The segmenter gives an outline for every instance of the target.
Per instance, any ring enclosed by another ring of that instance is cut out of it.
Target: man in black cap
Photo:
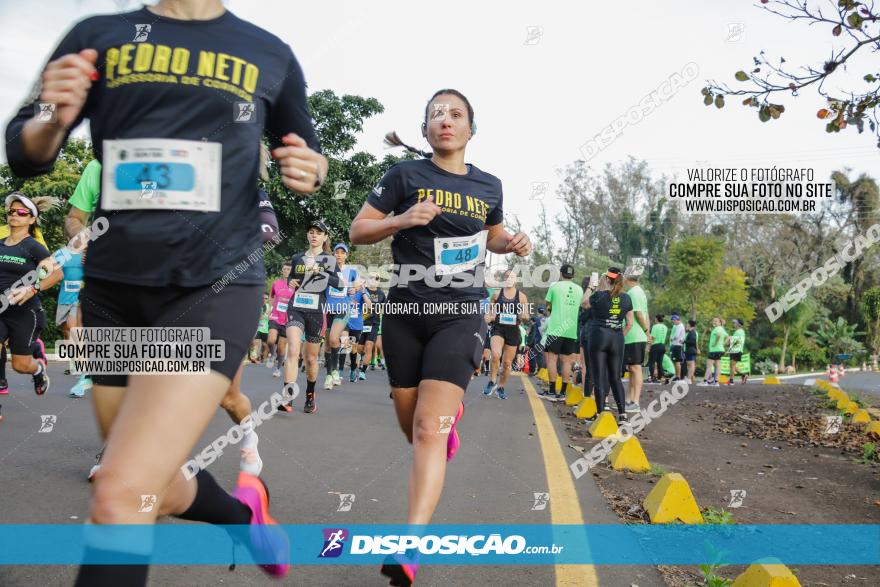
[[[547,360],[549,390],[541,395],[548,399],[558,400],[564,398],[572,371],[572,365],[579,351],[578,335],[577,330],[580,305],[583,295],[583,289],[572,281],[575,274],[574,267],[567,263],[560,266],[561,280],[551,285],[545,298],[549,312],[545,334],[546,362]],[[559,392],[556,394],[557,364],[557,356],[561,359],[562,382]]]

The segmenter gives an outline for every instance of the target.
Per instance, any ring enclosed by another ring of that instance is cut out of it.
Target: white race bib
[[[297,292],[294,297],[294,301],[293,305],[295,308],[312,309],[318,309],[319,305],[319,294],[311,293],[305,293]]]
[[[215,142],[169,139],[146,139],[105,140],[103,144],[102,208],[106,210],[186,210],[208,212],[220,212],[221,189],[222,144]]]
[[[482,263],[485,257],[486,247],[487,231],[481,231],[474,235],[466,237],[438,237],[434,239],[435,269],[435,275],[455,274],[472,269]]]
[[[343,289],[338,289],[331,286],[328,289],[328,296],[335,298],[343,298],[347,297],[347,290]]]
[[[363,334],[364,333],[368,333],[371,332],[372,328],[372,325],[369,325],[365,324],[362,329]]]
[[[288,308],[288,303],[277,302],[276,312],[286,312]]]
[[[516,314],[508,313],[500,313],[499,316],[499,323],[503,325],[516,325],[517,321]]]
[[[82,287],[82,281],[63,281],[63,287],[65,292],[74,293],[79,292]]]

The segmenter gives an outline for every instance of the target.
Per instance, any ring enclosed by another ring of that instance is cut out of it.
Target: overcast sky
[[[702,106],[699,91],[707,78],[734,84],[733,73],[749,65],[760,49],[796,64],[819,62],[829,55],[833,38],[827,30],[784,21],[747,2],[725,0],[645,2],[515,2],[495,0],[449,0],[441,3],[411,2],[228,0],[227,9],[288,41],[302,64],[311,90],[329,88],[338,93],[376,97],[385,107],[385,113],[367,122],[359,147],[383,156],[382,136],[395,128],[405,141],[420,143],[419,126],[426,100],[439,87],[456,87],[471,99],[479,129],[468,149],[467,160],[502,179],[505,190],[505,212],[518,215],[527,228],[535,222],[538,201],[531,199],[533,183],[549,182],[550,192],[544,200],[551,215],[562,210],[554,195],[558,169],[582,157],[581,146],[690,62],[700,68],[697,77],[639,123],[627,126],[617,140],[589,161],[595,168],[631,156],[647,160],[658,173],[680,173],[697,162],[751,167],[776,165],[814,168],[819,178],[844,165],[880,177],[879,156],[871,134],[846,131],[829,136],[814,114],[822,104],[814,93],[780,99],[787,109],[781,119],[762,125],[755,112],[731,98],[723,110]],[[0,64],[4,83],[0,87],[0,111],[5,121],[25,97],[46,57],[71,24],[89,15],[133,9],[141,4],[122,0],[71,0],[23,2],[0,0]],[[831,89],[848,75],[858,80],[866,72],[855,67],[832,81]]]

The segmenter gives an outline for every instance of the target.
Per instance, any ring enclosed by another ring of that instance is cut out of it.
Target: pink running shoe
[[[39,357],[36,357],[38,361],[39,361],[43,364],[44,368],[47,367],[48,359],[45,350],[45,346],[43,342],[40,338],[37,338],[35,342],[38,351]]]
[[[463,416],[464,410],[464,406],[461,402],[459,409],[452,426],[448,437],[447,452],[447,461],[451,461],[455,456],[460,447],[461,442],[457,430],[457,424]]]
[[[232,495],[250,508],[253,514],[251,522],[249,547],[255,558],[259,560],[272,560],[272,563],[263,563],[259,566],[268,574],[277,578],[283,577],[290,571],[290,544],[286,534],[280,527],[272,528],[279,525],[269,514],[268,507],[268,494],[265,486],[260,478],[244,472],[240,472],[236,489]]]
[[[418,552],[408,551],[405,555],[397,554],[388,556],[385,560],[381,569],[380,573],[390,579],[389,585],[393,587],[411,587],[414,583],[415,577],[418,571],[419,566],[418,561]]]

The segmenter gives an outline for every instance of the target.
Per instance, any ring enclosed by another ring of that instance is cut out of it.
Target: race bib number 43
[[[221,143],[172,139],[122,139],[103,141],[102,206],[105,210],[130,210],[141,209],[164,210],[184,210],[210,212],[220,212],[220,198],[222,147]]]

